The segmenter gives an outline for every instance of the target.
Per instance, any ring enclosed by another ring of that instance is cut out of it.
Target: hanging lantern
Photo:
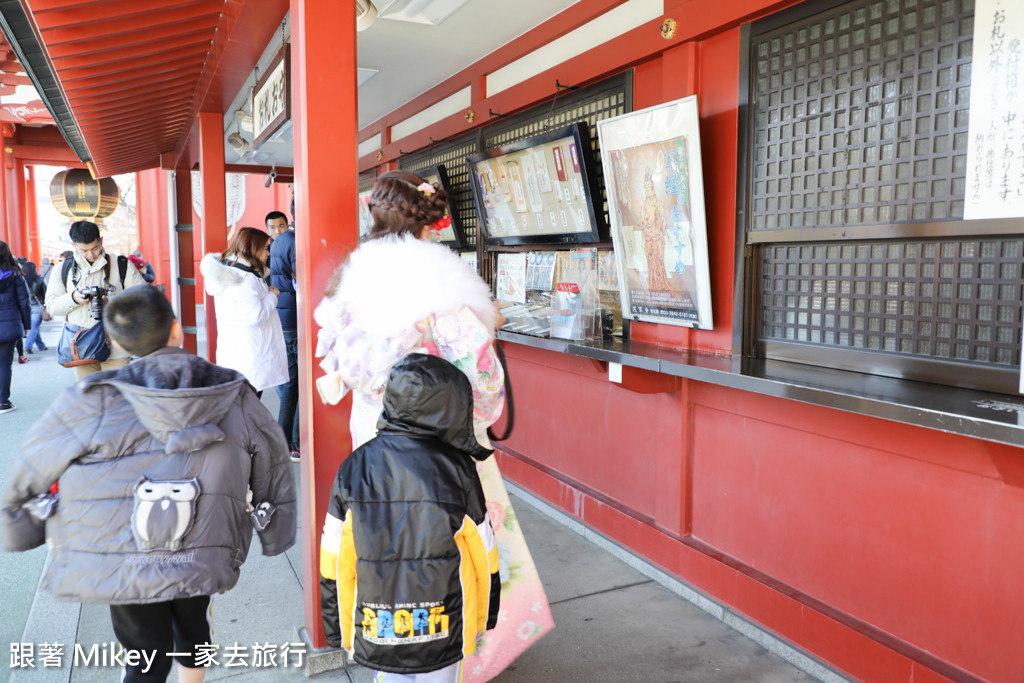
[[[115,211],[119,204],[119,189],[115,181],[111,178],[94,179],[88,169],[68,169],[55,174],[50,184],[50,198],[56,210],[63,215],[75,220],[85,220],[100,222]]]

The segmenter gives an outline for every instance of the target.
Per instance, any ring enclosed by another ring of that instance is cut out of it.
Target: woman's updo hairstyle
[[[449,210],[448,196],[446,192],[435,184],[433,193],[425,192],[418,188],[426,182],[417,174],[407,171],[398,170],[384,173],[376,179],[368,205],[374,224],[367,239],[377,239],[391,235],[401,237],[410,234],[418,237],[424,226],[431,224],[443,218]]]

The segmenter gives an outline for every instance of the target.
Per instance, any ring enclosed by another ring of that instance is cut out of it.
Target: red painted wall
[[[827,409],[697,384],[692,396],[700,429],[695,432],[692,492],[694,504],[693,535],[717,549],[835,607],[988,679],[1024,680],[1024,662],[1012,654],[1024,635],[1024,585],[1019,567],[1024,566],[1024,525],[1024,489],[1007,485],[1000,477],[985,442],[910,426],[897,425]]]
[[[1024,680],[1024,663],[1015,653],[1024,631],[1023,545],[1014,540],[1024,537],[1024,489],[1004,483],[985,442],[694,382],[671,394],[641,395],[611,384],[591,361],[510,345],[509,354],[518,407],[516,433],[507,445],[515,457],[501,461],[506,473],[580,519],[855,677],[873,681],[909,681],[952,671],[944,663],[988,680]],[[634,73],[638,107],[658,103],[658,91],[674,90],[677,75],[686,80],[689,59],[699,59],[697,78],[710,246],[715,330],[693,332],[660,325],[643,326],[638,336],[665,344],[729,350],[732,342],[739,67],[739,30],[732,30],[703,41],[694,49],[639,65]],[[872,640],[856,633],[865,624],[872,632]],[[915,660],[934,656],[931,669]],[[819,600],[816,615],[805,608]]]
[[[517,408],[517,428],[498,457],[505,475],[717,600],[856,679],[868,681],[1024,680],[1024,660],[1018,654],[1024,631],[1024,456],[1020,449],[682,379],[672,391],[645,395],[608,382],[606,368],[593,361],[506,343]],[[701,116],[701,138],[712,281],[714,330],[698,331],[663,325],[633,325],[633,337],[672,347],[732,351],[733,337],[741,23],[794,3],[751,0],[713,3],[667,0],[666,11],[690,37],[652,49],[650,27],[643,27],[492,98],[473,101],[478,110],[514,111],[547,98],[556,73],[562,82],[587,82],[634,67],[634,106],[638,109],[697,93]],[[361,132],[361,139],[450,93],[454,83],[446,82],[417,102]],[[446,137],[460,124],[453,118],[417,134],[424,139]],[[499,51],[510,59],[534,47],[532,33]],[[472,79],[505,62],[492,55],[463,74]],[[565,20],[564,32],[587,20],[581,13]],[[385,145],[385,158],[390,161],[394,145]]]

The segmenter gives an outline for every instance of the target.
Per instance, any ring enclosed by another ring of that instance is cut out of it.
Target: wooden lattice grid
[[[761,338],[864,350],[920,355],[943,359],[1013,366],[1020,362],[1023,238],[992,238],[900,241],[881,243],[811,243],[764,246],[761,250]]]
[[[751,230],[851,226],[963,218],[973,27],[973,0],[872,0],[851,3],[756,38],[752,46],[753,176]]]

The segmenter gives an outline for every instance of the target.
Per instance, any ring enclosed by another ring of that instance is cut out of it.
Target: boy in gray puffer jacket
[[[141,652],[140,664],[126,667],[125,681],[164,680],[172,667],[168,652],[191,652],[196,656],[178,657],[180,681],[202,681],[196,646],[212,642],[207,614],[211,595],[234,587],[256,528],[266,556],[282,553],[295,543],[297,508],[288,444],[279,426],[241,374],[212,364],[180,348],[182,329],[164,295],[146,284],[128,289],[108,302],[103,319],[109,337],[139,359],[123,368],[93,374],[62,393],[28,433],[3,495],[0,522],[4,550],[23,551],[50,541],[52,557],[42,586],[60,600],[109,604],[115,633],[126,650]],[[60,484],[56,507],[47,492],[54,481]],[[249,491],[253,508],[246,510]]]

